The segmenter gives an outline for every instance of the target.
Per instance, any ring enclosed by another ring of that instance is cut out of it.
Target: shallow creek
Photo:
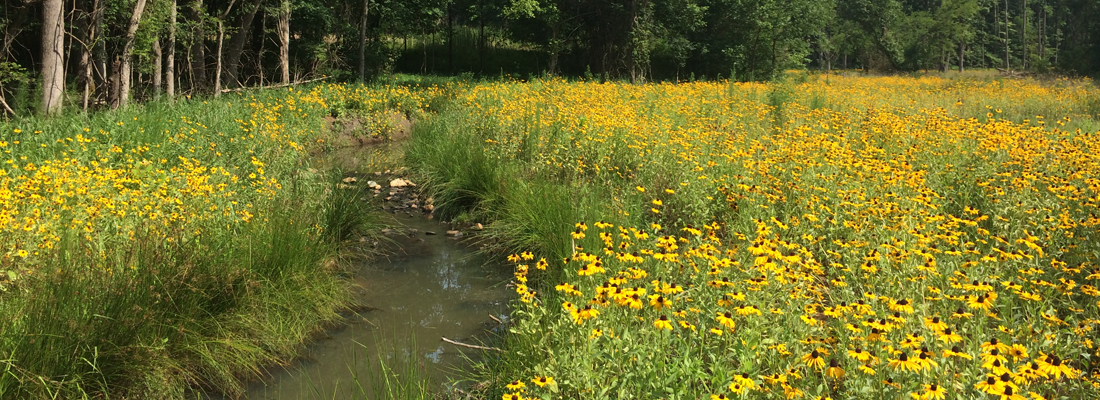
[[[390,236],[395,242],[390,256],[362,263],[352,278],[362,289],[356,289],[357,302],[372,309],[348,316],[348,325],[333,330],[306,348],[301,358],[288,366],[271,368],[265,381],[254,383],[247,390],[246,399],[341,399],[364,398],[363,393],[373,393],[371,375],[379,376],[381,362],[399,370],[410,362],[424,367],[437,391],[467,363],[461,353],[473,358],[479,357],[481,351],[460,347],[440,341],[442,337],[470,344],[484,344],[493,336],[491,332],[501,327],[497,320],[506,321],[509,291],[503,284],[508,278],[501,268],[487,266],[484,259],[455,239],[444,236],[447,227],[423,217],[410,217],[398,212],[398,221],[406,227]]]

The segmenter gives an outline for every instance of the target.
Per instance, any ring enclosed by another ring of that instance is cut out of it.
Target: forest
[[[118,107],[164,95],[217,95],[240,87],[265,86],[324,78],[339,81],[367,81],[396,71],[422,74],[526,77],[554,75],[631,81],[685,81],[696,79],[766,80],[787,69],[847,69],[891,73],[930,70],[993,68],[1013,73],[1056,73],[1087,76],[1100,71],[1100,3],[1089,0],[394,0],[72,0],[3,0],[0,7],[0,105],[5,116]]]

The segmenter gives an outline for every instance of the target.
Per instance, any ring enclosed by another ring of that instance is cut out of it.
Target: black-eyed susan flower
[[[825,367],[825,362],[821,355],[819,351],[815,349],[810,352],[802,357],[802,361],[809,367],[814,368],[820,370]]]
[[[672,331],[672,326],[671,321],[665,315],[661,315],[657,320],[656,319],[652,325],[659,330],[663,330],[661,329]]]
[[[523,382],[518,380],[514,380],[505,386],[507,390],[509,390],[515,392],[521,391],[526,386]]]
[[[914,311],[910,299],[900,299],[896,301],[889,304],[889,310],[897,312],[904,312],[911,315]]]
[[[999,400],[1027,400],[1027,398],[1022,396],[1018,394],[1018,390],[1011,387],[1004,387],[999,395]]]
[[[949,349],[943,350],[943,356],[946,358],[959,358],[968,360],[972,360],[974,358],[964,352],[956,345]]]
[[[989,394],[998,394],[1003,391],[1001,386],[998,380],[995,376],[987,376],[985,379],[975,384],[974,387],[977,390]]]
[[[928,317],[924,317],[924,322],[925,326],[934,331],[937,332],[943,331],[947,328],[947,324],[941,320],[938,316],[934,316],[930,318]]]
[[[1060,379],[1063,374],[1069,379],[1073,379],[1078,375],[1077,370],[1069,366],[1066,362],[1056,355],[1048,355],[1040,353],[1040,357],[1036,359],[1041,371],[1046,374],[1052,379],[1056,380]]]
[[[906,371],[917,372],[922,369],[922,365],[917,361],[909,357],[907,353],[903,351],[900,354],[897,359],[890,360],[889,364],[893,369]]]
[[[962,341],[962,337],[956,333],[953,329],[949,328],[944,328],[938,335],[938,339],[946,344],[954,344]]]
[[[732,317],[733,317],[732,313],[727,311],[723,313],[721,312],[717,313],[716,321],[723,326],[724,326],[731,330],[735,329],[735,323]]]
[[[555,381],[553,377],[547,376],[540,376],[532,379],[531,381],[541,388],[549,385],[554,385]]]
[[[946,391],[944,387],[935,383],[930,384],[923,386],[923,391],[920,396],[922,400],[944,400],[946,393]]]
[[[844,377],[845,371],[840,366],[836,359],[830,359],[828,366],[825,371],[825,375],[832,378],[836,379],[840,379]]]
[[[734,374],[733,381],[730,386],[730,391],[736,394],[741,394],[745,390],[750,390],[756,387],[756,382],[746,373],[741,374],[735,375]],[[741,391],[735,390],[733,388],[734,383],[741,387]]]

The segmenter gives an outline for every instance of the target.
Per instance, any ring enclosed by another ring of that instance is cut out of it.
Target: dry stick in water
[[[458,346],[466,347],[471,348],[483,350],[492,350],[500,352],[505,352],[505,351],[497,348],[491,347],[487,347],[475,345],[467,344],[451,340],[441,336],[442,341]]]

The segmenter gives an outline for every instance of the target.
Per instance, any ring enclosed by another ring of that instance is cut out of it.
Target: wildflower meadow
[[[1092,398],[1100,396],[1100,371],[1095,361],[1100,298],[1097,237],[1100,218],[1098,90],[1091,81],[815,76],[794,74],[772,83],[705,82],[643,85],[552,80],[478,85],[460,95],[453,108],[414,136],[409,160],[428,173],[445,213],[496,219],[488,235],[513,253],[516,323],[504,338],[506,354],[481,366],[502,399],[598,398],[767,399],[1025,399]],[[458,173],[441,169],[445,162],[461,166]]]

